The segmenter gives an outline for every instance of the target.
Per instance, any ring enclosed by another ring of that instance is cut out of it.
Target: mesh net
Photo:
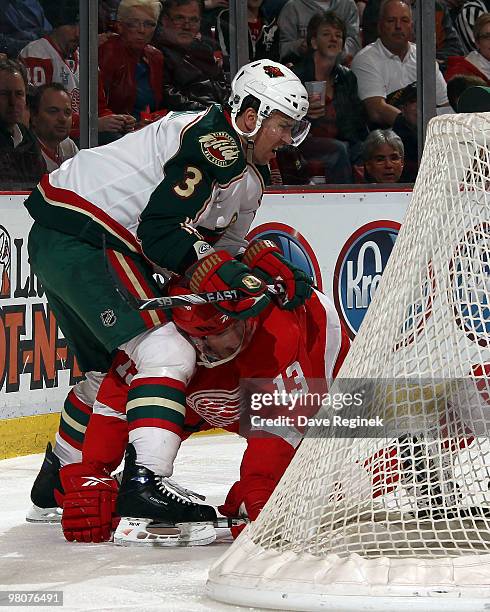
[[[330,568],[357,555],[362,559],[444,559],[479,555],[482,561],[490,549],[490,447],[487,437],[490,414],[488,375],[490,368],[490,216],[489,212],[490,160],[490,114],[436,117],[430,124],[422,162],[410,206],[377,292],[335,384],[341,389],[343,379],[371,384],[370,402],[362,410],[382,417],[387,430],[383,437],[344,437],[328,428],[302,443],[293,461],[263,512],[231,550],[228,560],[240,553],[243,566],[259,551],[273,554],[278,566],[287,559],[303,562],[305,572],[296,566],[294,583],[311,582],[321,560],[333,560]],[[227,580],[226,563],[213,572],[225,584]],[[426,582],[420,573],[411,582]],[[456,584],[453,565],[451,584]]]

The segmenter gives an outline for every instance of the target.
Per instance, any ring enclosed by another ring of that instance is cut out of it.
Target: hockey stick
[[[161,309],[171,309],[177,307],[192,305],[198,305],[223,301],[237,301],[251,296],[243,294],[238,290],[232,289],[220,291],[200,293],[176,296],[162,296],[145,299],[134,297],[122,283],[109,260],[105,242],[105,236],[102,236],[104,256],[106,268],[114,283],[115,289],[122,299],[132,308],[139,311]],[[278,296],[285,294],[285,288],[280,284],[274,285],[267,285],[267,293]]]

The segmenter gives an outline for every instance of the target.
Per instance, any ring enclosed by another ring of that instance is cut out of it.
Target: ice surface
[[[116,547],[110,543],[98,544],[67,543],[64,539],[59,525],[25,523],[25,513],[30,504],[29,495],[31,487],[42,461],[42,454],[0,461],[0,590],[30,590],[41,589],[62,590],[64,594],[64,607],[39,607],[41,611],[66,612],[73,610],[112,612],[122,610],[142,612],[167,611],[230,611],[244,609],[217,603],[205,598],[204,587],[209,565],[222,554],[231,541],[229,531],[223,529],[217,542],[210,546],[172,549],[152,548]],[[240,461],[245,443],[238,436],[222,436],[194,437],[182,445],[173,476],[177,482],[207,496],[207,501],[214,504],[221,503],[231,484],[237,479]],[[34,610],[34,608],[7,607],[0,606],[1,610]]]

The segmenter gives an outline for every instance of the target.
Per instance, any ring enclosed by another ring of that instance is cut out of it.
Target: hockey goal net
[[[377,414],[395,428],[386,427],[384,435],[341,436],[327,426],[321,435],[306,438],[263,512],[210,570],[206,591],[213,599],[236,604],[288,610],[476,610],[490,610],[490,447],[488,436],[490,417],[490,247],[490,114],[440,116],[430,122],[424,155],[410,205],[380,285],[335,385],[354,379],[373,383],[375,391],[366,414]]]

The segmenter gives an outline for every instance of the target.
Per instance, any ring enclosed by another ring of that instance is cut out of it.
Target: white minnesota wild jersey
[[[245,162],[240,140],[220,106],[213,106],[202,112],[172,113],[146,127],[108,145],[81,151],[56,171],[44,177],[39,186],[41,197],[31,196],[26,204],[32,216],[42,225],[82,237],[88,241],[100,244],[102,232],[115,248],[144,253],[151,261],[173,271],[195,243],[204,239],[234,254],[246,243],[245,239],[263,194],[264,180],[261,174],[265,170]]]

